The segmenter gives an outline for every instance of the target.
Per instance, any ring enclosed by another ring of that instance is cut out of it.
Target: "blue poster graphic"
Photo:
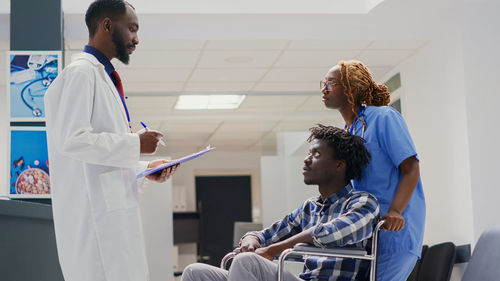
[[[27,194],[46,195],[50,194],[49,168],[46,135],[46,131],[11,130],[10,185],[10,194]]]
[[[17,118],[45,118],[44,99],[45,92],[52,82],[58,75],[59,64],[58,55],[36,54],[10,54],[10,118]]]

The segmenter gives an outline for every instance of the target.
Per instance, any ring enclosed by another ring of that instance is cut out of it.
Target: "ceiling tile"
[[[287,50],[360,50],[365,48],[369,45],[371,41],[367,40],[295,40],[291,42]]]
[[[137,50],[178,50],[184,51],[189,50],[199,50],[203,49],[204,44],[206,40],[191,40],[169,39],[164,39],[162,40],[144,40],[139,42],[141,43],[137,46]]]
[[[252,82],[258,80],[266,71],[266,69],[196,69],[193,74],[189,82],[196,82],[194,83],[203,82]]]
[[[284,52],[277,62],[275,66],[278,67],[325,67],[325,72],[330,68],[335,65],[341,60],[350,60],[355,58],[359,53],[359,51],[332,51],[334,50],[326,51],[321,51],[316,50],[312,51],[288,51]]]
[[[319,92],[319,81],[315,82],[304,82],[300,83],[290,82],[285,83],[283,82],[261,82],[256,85],[253,90],[258,91],[265,91],[263,92],[269,91],[274,92],[272,91],[283,92],[298,92],[296,91],[305,92],[309,92],[313,93],[315,92]]]
[[[270,40],[264,39],[258,40],[212,40],[208,41],[206,48],[208,50],[265,50],[263,49],[270,50],[279,50],[284,48],[288,42],[288,40]]]
[[[225,83],[218,83],[198,82],[196,83],[190,82],[185,87],[184,91],[193,92],[238,92],[247,91],[251,89],[255,82],[247,82],[233,83],[229,82]]]
[[[322,101],[322,95],[318,90],[318,94],[313,96],[308,97],[306,101],[299,107],[298,106],[297,111],[327,111],[331,109],[327,109]]]
[[[369,67],[369,69],[372,75],[373,79],[379,83],[386,82],[381,80],[384,76],[387,73],[393,68],[391,67]]]
[[[411,55],[414,52],[411,50],[369,50],[361,53],[358,60],[362,61],[365,65],[373,67],[376,66],[395,66]]]
[[[304,95],[257,95],[248,95],[245,100],[240,106],[238,110],[239,112],[248,111],[287,111],[294,110],[302,104],[309,97]]]
[[[251,68],[265,67],[269,67],[275,60],[279,56],[279,51],[205,51],[202,55],[197,67],[204,68],[219,68],[223,67],[234,68],[242,68],[246,67]]]
[[[221,121],[217,120],[203,120],[203,115],[200,111],[200,117],[191,121],[170,120],[167,115],[161,128],[168,132],[172,131],[173,132],[182,133],[180,134],[188,133],[193,131],[197,131],[205,133],[212,132],[217,129]]]
[[[262,80],[262,82],[310,82],[319,83],[319,81],[323,79],[325,75],[329,68],[319,67],[321,68],[297,68],[289,69],[277,68],[273,68]]]
[[[200,53],[201,52],[196,50],[192,51],[166,50],[141,50],[137,49],[130,57],[130,61],[129,65],[125,65],[117,60],[113,60],[113,63],[118,69],[130,67],[153,68],[175,68],[179,67],[183,68],[192,67],[195,65]]]
[[[412,50],[417,49],[423,45],[426,41],[422,40],[374,40],[368,49],[372,49],[373,50],[377,49],[382,50],[382,49],[389,50]]]
[[[223,122],[216,132],[218,134],[232,134],[236,133],[240,134],[255,133],[261,134],[270,131],[275,125],[277,121],[262,121],[264,120],[256,121],[240,121],[236,122],[229,120]]]
[[[192,70],[189,68],[139,68],[136,67],[132,68],[127,68],[117,69],[123,82],[127,81],[131,83],[136,82],[184,82],[189,76]]]
[[[131,111],[149,111],[153,114],[158,110],[161,112],[172,109],[176,102],[178,97],[176,96],[130,96],[127,100],[127,105]]]
[[[262,133],[260,132],[246,132],[243,127],[241,130],[233,132],[227,133],[221,133],[215,132],[207,142],[211,144],[209,145],[215,146],[227,144],[233,144],[237,143],[239,145],[247,146],[251,145],[261,139]]]
[[[184,84],[183,82],[131,82],[123,81],[123,86],[126,93],[140,93],[144,94],[153,93],[158,93],[177,92],[181,91]]]
[[[196,143],[204,142],[205,141],[211,136],[212,132],[204,132],[196,130],[187,131],[182,133],[182,134],[178,133],[175,131],[163,130],[165,131],[161,131],[166,135],[165,139],[168,141],[173,141],[192,140],[196,140]]]

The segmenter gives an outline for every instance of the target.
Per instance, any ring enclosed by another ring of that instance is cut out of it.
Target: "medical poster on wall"
[[[8,193],[10,197],[39,198],[46,198],[50,197],[49,167],[46,134],[45,128],[41,127],[11,127],[9,131],[10,147],[11,147],[9,163],[10,176],[9,189]]]
[[[8,95],[10,117],[11,121],[45,121],[44,94],[53,81],[61,71],[62,55],[61,51],[11,51],[7,53],[8,72],[9,76],[7,79],[7,91]]]

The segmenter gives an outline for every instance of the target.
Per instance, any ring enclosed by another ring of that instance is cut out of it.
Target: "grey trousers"
[[[254,253],[241,253],[234,258],[229,271],[209,265],[200,263],[191,264],[184,270],[181,281],[277,281],[278,265]],[[304,281],[303,280],[289,272],[283,271],[284,280],[287,281]]]

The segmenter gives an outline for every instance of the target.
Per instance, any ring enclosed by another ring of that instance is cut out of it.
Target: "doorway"
[[[198,250],[201,262],[216,266],[219,266],[220,262],[224,255],[233,250],[233,229],[235,221],[241,221],[252,222],[251,175],[243,175],[241,176],[195,176],[197,210],[200,214],[201,226],[201,239]]]

